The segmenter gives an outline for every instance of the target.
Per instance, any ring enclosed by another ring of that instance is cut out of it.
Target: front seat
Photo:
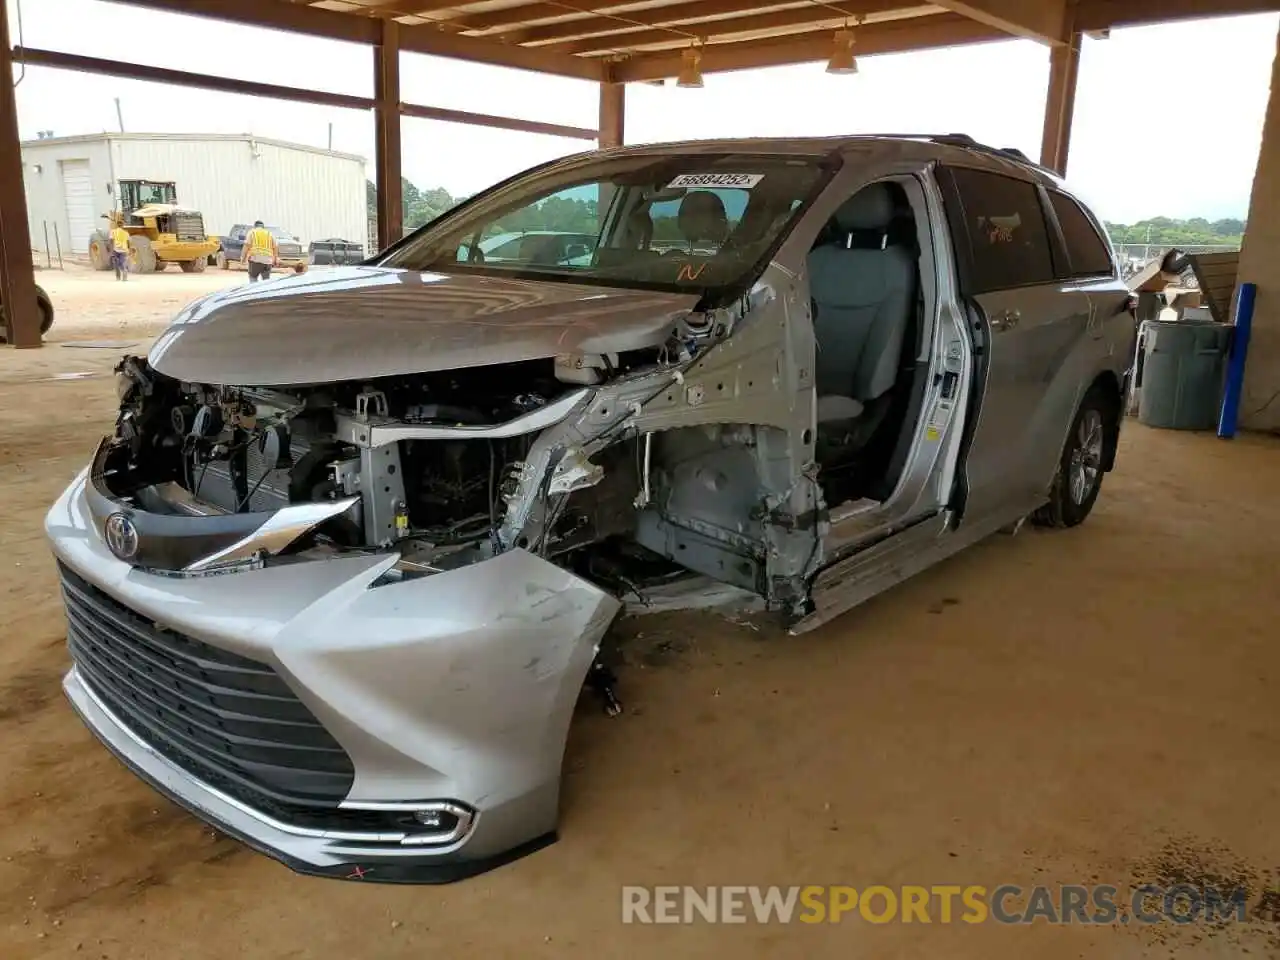
[[[718,248],[727,239],[729,228],[728,219],[723,202],[717,194],[706,191],[692,191],[682,198],[677,217],[677,228],[691,247],[700,244],[712,244]]]
[[[809,253],[808,264],[817,352],[815,373],[819,424],[857,419],[878,399],[888,394],[896,381],[904,336],[914,308],[917,267],[910,250],[887,243],[896,210],[893,196],[887,184],[873,184],[858,192],[835,212],[829,240]]]

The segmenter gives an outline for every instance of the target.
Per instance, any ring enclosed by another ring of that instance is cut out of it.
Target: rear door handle
[[[993,330],[1000,331],[1006,331],[1012,329],[1017,326],[1021,318],[1020,312],[1016,310],[1006,310],[991,317],[990,323]]]

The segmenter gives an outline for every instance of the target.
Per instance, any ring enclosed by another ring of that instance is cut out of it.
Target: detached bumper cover
[[[326,841],[322,834],[300,835],[296,829],[272,821],[201,783],[159,755],[118,720],[83,683],[74,667],[63,680],[64,692],[83,721],[98,738],[132,772],[158,792],[229,836],[301,873],[329,878],[390,883],[446,883],[461,880],[503,865],[555,842],[555,832],[546,833],[496,856],[467,859],[428,857],[385,858],[375,855],[347,855],[338,841]],[[328,845],[332,856],[320,860],[315,853]]]
[[[563,749],[571,715],[600,638],[618,611],[618,602],[589,583],[527,552],[515,551],[453,572],[374,586],[397,557],[360,555],[209,576],[171,577],[138,570],[112,557],[89,516],[83,473],[53,506],[45,523],[55,554],[75,577],[161,629],[270,667],[348,756],[354,772],[347,794],[331,806],[332,824],[321,808],[301,820],[275,807],[269,812],[205,780],[154,739],[156,732],[110,708],[120,692],[93,689],[116,681],[99,667],[90,677],[74,666],[63,684],[67,695],[88,726],[122,761],[157,789],[225,832],[303,872],[376,881],[442,883],[489,869],[554,840]],[[465,811],[462,830],[448,843],[364,824],[360,818],[401,816],[435,805]]]

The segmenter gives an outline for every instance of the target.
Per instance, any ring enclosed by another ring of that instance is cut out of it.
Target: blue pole
[[[1256,283],[1244,283],[1240,286],[1229,352],[1224,393],[1217,435],[1221,438],[1232,438],[1236,434],[1245,367],[1256,295]]]

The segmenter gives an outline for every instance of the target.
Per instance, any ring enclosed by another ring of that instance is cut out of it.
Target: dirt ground
[[[45,508],[78,470],[112,418],[114,349],[59,346],[88,338],[145,342],[184,300],[244,275],[142,276],[123,286],[91,274],[41,274],[60,313],[46,350],[0,352],[0,541],[6,570],[0,617],[0,956],[195,960],[199,958],[648,957],[1021,957],[1280,957],[1280,697],[1279,596],[1280,442],[1247,436],[1230,442],[1127,425],[1120,460],[1090,521],[1075,531],[998,536],[801,639],[706,614],[635,620],[620,688],[628,712],[611,721],[585,700],[570,739],[559,844],[485,876],[447,887],[391,887],[302,878],[202,826],[129,775],[79,724],[58,688],[67,660],[54,572],[40,526]],[[852,914],[836,925],[622,925],[622,884],[937,885],[1135,884],[1229,877],[1249,886],[1252,920],[1227,926],[1053,925],[871,924]]]

